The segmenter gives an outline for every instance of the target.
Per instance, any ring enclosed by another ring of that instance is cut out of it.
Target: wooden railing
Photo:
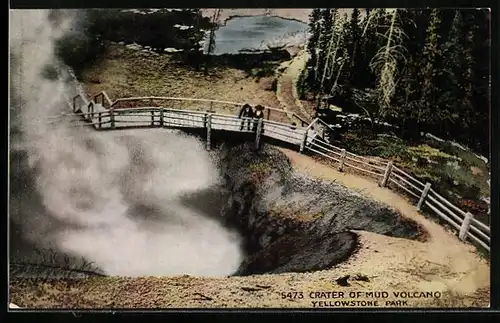
[[[360,156],[330,144],[324,140],[325,129],[330,126],[317,119],[306,126],[292,126],[288,123],[260,119],[256,125],[255,143],[258,148],[262,136],[276,139],[297,145],[301,153],[307,151],[336,163],[339,171],[350,169],[366,174],[378,181],[380,187],[395,187],[415,199],[417,209],[421,210],[425,206],[440,218],[457,230],[458,236],[462,241],[471,240],[490,252],[490,227],[475,219],[472,214],[461,210],[431,188],[431,183],[424,183],[413,177],[401,169],[393,165],[392,161],[384,161]],[[178,127],[205,128],[207,135],[207,148],[210,149],[211,135],[212,130],[222,130],[247,131],[239,127],[242,121],[252,122],[252,128],[256,120],[240,118],[234,115],[158,107],[118,109],[113,108],[120,102],[135,100],[181,100],[231,104],[241,106],[232,102],[198,99],[155,97],[148,97],[117,99],[113,102],[103,93],[89,101],[81,95],[77,96],[73,99],[73,111],[78,112],[97,129],[115,129],[121,123],[128,125],[135,122],[153,127]],[[98,111],[94,110],[96,100],[103,106],[104,100],[110,108]],[[125,115],[129,117],[142,117],[142,120],[116,120]],[[150,121],[145,121],[144,117],[150,115]],[[312,136],[309,130],[313,130]]]
[[[239,110],[245,103],[207,99],[202,99],[178,97],[148,96],[120,98],[113,101],[108,96],[105,91],[102,91],[95,95],[94,96],[94,102],[101,104],[104,107],[109,109],[112,108],[117,109],[126,102],[145,102],[141,106],[147,105],[154,106],[159,102],[163,103],[167,102],[174,106],[176,102],[185,102],[189,103],[191,107],[196,107],[196,103],[200,109],[207,110],[210,112],[215,112],[215,108],[223,106],[230,109],[233,114],[235,108]],[[271,107],[264,107],[266,112],[265,113],[266,119],[271,121],[271,117],[277,114],[281,117],[280,120],[287,118],[301,126],[306,126],[310,123],[304,117],[300,116],[295,113]]]
[[[346,167],[368,175],[375,178],[379,181],[379,186],[385,187],[392,184],[397,188],[417,200],[417,209],[421,210],[424,205],[441,218],[453,227],[458,230],[458,236],[463,241],[470,239],[481,246],[488,251],[490,251],[490,227],[479,221],[469,212],[465,212],[450,202],[431,188],[431,183],[424,183],[413,177],[401,169],[393,165],[392,161],[384,161],[368,158],[351,153],[341,148],[332,145],[325,142],[320,134],[305,148],[314,153],[324,157],[338,164],[338,170],[341,171]],[[322,123],[316,120],[312,123]]]

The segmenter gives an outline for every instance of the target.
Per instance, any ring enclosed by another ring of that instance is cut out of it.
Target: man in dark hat
[[[259,119],[263,119],[264,117],[264,107],[261,105],[257,105],[255,108],[255,112],[253,117],[255,118],[254,122],[253,131],[255,132],[257,128],[257,125],[259,121]]]
[[[247,130],[250,130],[251,126],[252,118],[254,117],[254,113],[252,107],[248,104],[244,104],[242,108],[239,113],[239,118],[243,118],[243,120],[241,122],[240,131],[243,130],[245,123],[247,123]]]

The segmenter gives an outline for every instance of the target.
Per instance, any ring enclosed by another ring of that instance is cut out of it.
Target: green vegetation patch
[[[448,143],[432,141],[428,140],[417,145],[410,145],[403,140],[394,136],[384,135],[377,136],[357,131],[350,131],[344,136],[344,140],[338,144],[347,150],[360,155],[381,157],[394,161],[395,165],[401,168],[421,181],[431,183],[434,190],[466,212],[470,212],[485,222],[489,224],[488,206],[483,197],[488,197],[490,190],[487,182],[489,175],[487,165],[473,153],[465,151]]]

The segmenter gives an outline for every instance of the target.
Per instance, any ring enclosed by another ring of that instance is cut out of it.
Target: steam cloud
[[[128,276],[188,274],[206,276],[224,276],[234,273],[242,260],[240,237],[222,226],[212,214],[205,214],[198,206],[214,204],[211,194],[204,194],[220,185],[219,171],[199,140],[174,131],[146,130],[111,132],[99,132],[83,127],[75,127],[77,117],[72,116],[67,100],[79,92],[78,86],[57,60],[54,53],[54,41],[74,28],[74,15],[66,12],[58,22],[50,21],[48,10],[12,10],[10,30],[11,80],[10,90],[11,158],[10,219],[20,227],[24,238],[38,245],[50,246],[70,255],[83,257],[94,263],[107,274]],[[43,76],[48,65],[59,69],[59,78],[51,80]],[[26,162],[12,160],[12,154],[26,155]],[[185,197],[197,194],[195,199]]]

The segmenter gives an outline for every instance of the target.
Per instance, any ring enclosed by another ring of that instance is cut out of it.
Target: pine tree
[[[319,41],[319,52],[316,70],[316,80],[320,85],[322,76],[323,75],[329,48],[332,40],[333,35],[332,31],[333,23],[333,10],[329,8],[321,10],[321,14],[322,18],[321,25],[321,29]]]
[[[474,11],[475,21],[475,38],[474,55],[476,63],[474,69],[474,116],[471,131],[469,138],[475,138],[475,142],[469,142],[470,147],[478,150],[486,156],[489,154],[489,142],[490,138],[489,127],[485,126],[489,123],[490,118],[489,113],[491,103],[490,96],[490,69],[490,55],[491,51],[490,44],[491,40],[490,29],[490,18],[491,12],[487,9],[477,9]]]
[[[413,130],[418,131],[417,118],[419,111],[419,102],[421,89],[418,76],[419,72],[419,66],[418,62],[414,57],[410,57],[403,71],[398,93],[397,102],[397,113],[394,119],[398,120],[401,126],[401,130],[403,131],[402,135],[408,139],[412,139],[412,134],[414,137],[414,132]]]
[[[357,84],[357,80],[362,72],[362,69],[360,65],[360,60],[358,59],[361,40],[362,31],[361,26],[360,10],[358,8],[354,8],[352,12],[349,24],[349,30],[348,34],[350,35],[349,39],[347,43],[347,50],[349,54],[350,58],[349,71],[350,69],[350,78],[349,83],[353,85]]]
[[[189,40],[193,43],[194,57],[194,66],[197,72],[200,70],[203,59],[203,53],[204,45],[203,47],[204,42],[205,34],[202,27],[203,17],[200,9],[196,8],[190,10],[191,12],[193,23],[193,28],[188,30],[189,35],[188,36]]]
[[[489,118],[489,102],[488,98],[489,78],[489,37],[488,18],[487,11],[483,11],[475,9],[462,11],[464,22],[462,32],[464,35],[464,58],[462,88],[464,95],[464,106],[461,114],[462,126],[463,132],[458,136],[462,141],[466,141],[469,146],[480,148],[484,151],[488,151],[488,138],[489,136],[486,125]]]
[[[383,25],[377,22],[379,21],[386,23],[387,19],[380,13],[380,17],[374,16],[376,25],[386,32],[380,37],[384,40],[370,63],[370,67],[377,77],[376,92],[378,105],[373,116],[375,119],[384,118],[390,114],[394,114],[393,107],[394,96],[398,83],[400,62],[406,59],[404,55],[406,50],[402,45],[405,35],[398,22],[398,11],[394,10],[386,14],[389,20],[387,25]],[[373,15],[377,15],[376,11]]]
[[[309,66],[316,66],[317,58],[317,53],[319,42],[320,35],[321,31],[321,21],[320,23],[321,15],[321,9],[313,9],[310,15],[309,27],[310,37],[308,41],[307,48],[310,54],[310,59],[308,63]]]
[[[361,74],[359,87],[364,88],[374,88],[376,85],[376,79],[374,74],[370,68],[370,63],[376,54],[378,49],[382,46],[381,39],[377,34],[383,34],[381,27],[384,22],[385,10],[384,8],[375,9],[367,10],[367,14],[362,23],[362,30],[360,46],[360,66]]]
[[[335,32],[335,24],[338,19],[338,10],[329,8],[322,11],[322,20],[320,42],[320,53],[318,57],[318,62],[316,72],[317,77],[316,80],[317,87],[316,98],[316,104],[318,108],[321,102],[321,97],[324,93],[325,85],[325,81],[330,72],[332,61],[336,60],[331,57],[336,55],[336,41],[338,35]]]
[[[346,83],[346,78],[349,77],[349,65],[350,57],[348,52],[346,43],[349,39],[349,21],[348,16],[346,13],[341,20],[334,14],[334,22],[333,31],[334,39],[332,43],[332,47],[327,76],[327,82],[325,86],[325,93],[333,95],[342,96],[344,91],[345,87],[339,87],[340,84]]]
[[[458,125],[460,119],[460,113],[463,109],[463,91],[459,88],[462,81],[460,78],[463,64],[462,56],[464,51],[463,47],[462,32],[462,19],[460,11],[455,10],[453,20],[449,30],[447,40],[443,47],[443,54],[446,58],[443,63],[443,77],[440,83],[444,92],[439,99],[439,109],[443,111],[441,120],[443,124],[442,132],[449,135],[453,125]]]
[[[474,72],[474,66],[476,62],[474,55],[475,29],[474,18],[472,14],[466,12],[465,17],[466,18],[465,25],[466,26],[465,35],[464,58],[465,60],[463,68],[463,85],[465,104],[466,105],[464,113],[467,119],[472,117],[473,104],[473,100]]]
[[[436,107],[438,102],[437,99],[439,94],[439,90],[436,86],[438,69],[439,69],[439,62],[441,55],[439,43],[440,16],[440,9],[432,9],[431,14],[430,21],[426,31],[426,41],[423,49],[421,74],[422,76],[422,86],[421,99],[419,105],[419,110],[417,116],[417,122],[419,127],[425,124],[432,124],[441,117],[438,115],[439,111]],[[414,134],[418,136],[420,132],[419,131]]]

